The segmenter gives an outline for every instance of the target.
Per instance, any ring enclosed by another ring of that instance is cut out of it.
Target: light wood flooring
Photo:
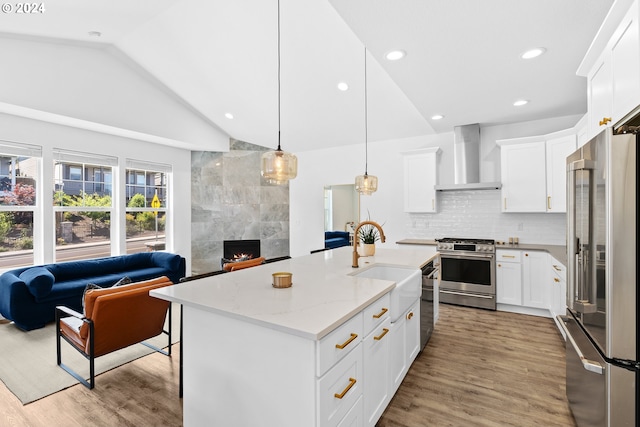
[[[442,305],[439,322],[427,348],[419,355],[389,406],[378,423],[378,427],[479,426],[575,426],[565,398],[564,345],[552,319]],[[0,426],[63,426],[67,427],[108,426],[182,426],[182,401],[178,397],[178,380],[179,344],[173,346],[174,358],[153,354],[98,376],[94,391],[77,385],[25,406],[0,382]]]

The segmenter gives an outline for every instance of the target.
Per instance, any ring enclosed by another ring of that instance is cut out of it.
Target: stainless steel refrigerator
[[[637,219],[636,134],[615,135],[609,127],[567,158],[567,187],[568,191],[567,234],[568,267],[567,272],[567,315],[562,317],[560,324],[566,327],[566,394],[578,427],[617,427],[638,425],[638,396],[639,360],[637,343],[638,321],[637,311],[638,299],[636,271]]]

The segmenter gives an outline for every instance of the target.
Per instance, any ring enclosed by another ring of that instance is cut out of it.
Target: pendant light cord
[[[368,111],[367,90],[367,51],[365,45],[364,52],[364,90],[365,112],[365,176],[367,176],[368,158],[368,114],[367,109]]]
[[[280,145],[281,137],[281,93],[280,95],[281,89],[281,69],[280,58],[281,54],[280,39],[280,0],[278,0],[277,3],[278,14],[277,21],[277,56],[278,60],[277,75],[278,99],[278,146],[277,151],[281,151],[281,143]]]

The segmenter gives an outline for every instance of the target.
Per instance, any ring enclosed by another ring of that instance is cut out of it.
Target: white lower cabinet
[[[521,253],[519,250],[496,250],[496,300],[498,304],[522,305],[522,276]]]
[[[420,305],[418,299],[415,304],[395,322],[391,323],[391,352],[390,377],[391,397],[395,393],[406,375],[411,364],[418,354],[420,349]]]
[[[522,269],[523,277],[522,281],[523,291],[523,296],[522,305],[528,307],[547,309],[549,305],[548,286],[548,259],[549,255],[545,252],[541,251],[524,251],[522,254]]]
[[[364,378],[364,415],[365,425],[370,426],[374,426],[384,411],[390,398],[389,376],[391,343],[390,336],[390,318],[387,316],[386,320],[381,324],[365,338],[363,342],[364,362],[365,369]]]

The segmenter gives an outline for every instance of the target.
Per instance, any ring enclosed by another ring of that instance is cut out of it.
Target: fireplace
[[[260,240],[225,240],[223,243],[223,258],[222,263],[246,260],[260,257]]]

